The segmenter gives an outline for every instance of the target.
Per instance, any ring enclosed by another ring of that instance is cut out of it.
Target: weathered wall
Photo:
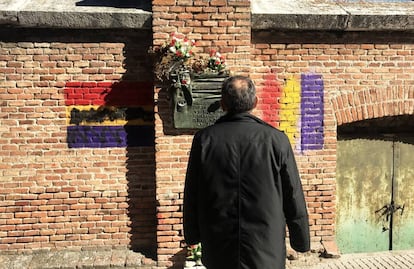
[[[152,77],[147,60],[147,50],[151,43],[151,33],[143,31],[96,31],[16,29],[2,29],[0,35],[0,168],[0,250],[30,250],[42,248],[128,246],[146,252],[155,252],[155,180],[153,118]]]

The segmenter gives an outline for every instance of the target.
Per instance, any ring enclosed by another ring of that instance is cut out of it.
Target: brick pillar
[[[177,32],[185,35],[190,39],[194,39],[197,43],[195,50],[196,55],[205,56],[213,49],[220,51],[226,58],[226,63],[232,74],[241,74],[248,75],[250,67],[250,45],[251,31],[250,20],[251,12],[249,0],[153,0],[153,46],[161,46],[169,37],[170,33]],[[184,181],[189,151],[194,131],[178,129],[174,129],[172,123],[172,111],[167,90],[161,87],[156,87],[154,96],[155,102],[156,170],[157,198],[158,206],[157,214],[158,224],[157,231],[158,253],[158,266],[163,267],[182,268],[185,256],[185,246],[183,242],[182,223],[182,209]]]

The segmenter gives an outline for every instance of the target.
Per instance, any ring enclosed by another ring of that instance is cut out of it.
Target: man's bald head
[[[257,102],[255,86],[250,78],[242,76],[233,76],[224,81],[222,88],[222,98],[221,102],[224,111],[233,114],[251,111],[255,108]]]

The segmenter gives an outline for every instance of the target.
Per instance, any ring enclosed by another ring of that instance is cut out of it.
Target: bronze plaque
[[[173,113],[174,127],[177,128],[200,129],[213,124],[224,113],[220,105],[222,82],[229,76],[226,74],[206,74],[193,76],[188,73],[184,73],[173,78],[175,83],[172,87]]]

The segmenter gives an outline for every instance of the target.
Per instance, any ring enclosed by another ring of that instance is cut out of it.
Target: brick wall
[[[54,30],[18,29],[2,29],[0,35],[0,167],[0,251],[73,247],[78,248],[93,247],[129,247],[154,255],[156,246],[155,209],[155,180],[152,85],[151,71],[148,67],[147,51],[151,41],[151,32]]]
[[[335,230],[336,129],[338,125],[364,119],[414,113],[414,39],[403,33],[345,33],[339,34],[324,32],[260,32],[250,30],[250,1],[223,1],[153,0],[153,33],[134,30],[128,31],[5,29],[0,30],[0,196],[0,251],[16,251],[51,248],[129,247],[157,258],[159,267],[181,267],[185,256],[182,234],[182,195],[189,150],[194,130],[173,129],[169,94],[165,87],[153,87],[150,63],[146,60],[149,45],[160,46],[172,32],[180,32],[197,41],[196,54],[207,55],[210,49],[217,49],[226,56],[228,65],[233,74],[247,74],[256,82],[260,102],[254,113],[287,133],[295,150],[309,208],[313,249],[319,249],[321,241],[333,242]]]

